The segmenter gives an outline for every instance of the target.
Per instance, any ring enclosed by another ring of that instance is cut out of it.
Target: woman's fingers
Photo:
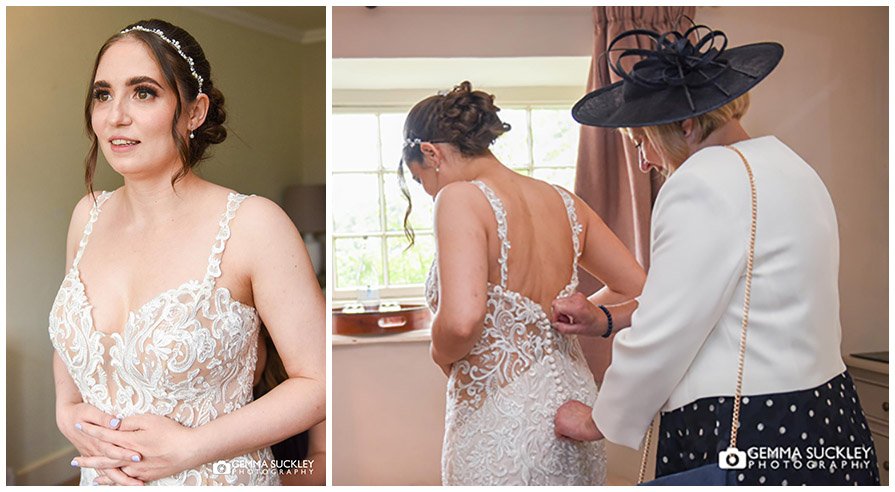
[[[579,317],[583,308],[582,303],[582,297],[584,302],[590,302],[581,294],[577,292],[570,297],[555,299],[552,303],[552,313],[551,320],[555,322],[557,321],[568,322]]]
[[[130,464],[140,462],[142,459],[142,455],[135,451],[117,446],[106,442],[100,442],[98,455],[99,455],[120,461],[126,464]],[[118,465],[119,467],[124,465]]]
[[[121,419],[101,411],[93,405],[82,403],[77,407],[77,416],[79,421],[85,421],[98,426],[102,426],[114,429],[118,427]]]
[[[78,456],[73,461],[78,467],[87,468],[100,469],[119,468],[133,463],[130,459],[124,460],[102,456]]]
[[[129,438],[131,433],[109,429],[92,424],[88,422],[80,422],[80,432],[97,439],[127,449],[131,449],[135,447],[130,442]]]
[[[553,327],[562,334],[571,335],[583,334],[585,332],[580,325],[564,323],[560,322],[554,322]]]
[[[582,294],[577,292],[570,297],[553,300],[551,319],[554,328],[561,333],[566,334],[572,334],[592,336],[597,336],[594,318],[591,312],[594,309],[598,309]]]
[[[115,485],[108,477],[100,475],[95,480],[94,478],[93,484],[96,485]]]
[[[117,430],[126,431],[135,431],[144,429],[146,424],[147,424],[147,420],[151,419],[154,416],[134,415],[120,420],[120,425]]]
[[[112,482],[108,485],[117,485],[140,486],[145,484],[141,481],[129,476],[119,469],[115,468],[104,470],[106,477]]]

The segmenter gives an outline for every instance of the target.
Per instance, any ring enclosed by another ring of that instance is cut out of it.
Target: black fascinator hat
[[[609,61],[609,68],[623,80],[587,94],[572,109],[573,118],[580,123],[591,126],[615,128],[652,126],[679,121],[706,113],[721,107],[745,93],[761,81],[776,67],[783,55],[783,46],[773,42],[758,43],[727,49],[727,38],[724,33],[701,25],[695,25],[683,33],[673,31],[662,34],[644,29],[627,30],[613,39],[603,56],[607,56],[614,51],[622,51],[615,62]],[[613,47],[623,38],[646,35],[655,44],[653,49],[625,49]],[[629,57],[640,57],[629,73],[622,68],[622,60]],[[698,36],[700,30],[709,31],[694,44],[690,40],[691,33]]]

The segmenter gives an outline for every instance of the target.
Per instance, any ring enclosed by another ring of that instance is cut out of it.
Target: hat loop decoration
[[[696,110],[689,88],[700,87],[711,84],[726,96],[731,94],[714,81],[729,68],[754,79],[755,75],[733,68],[727,60],[719,59],[726,49],[728,42],[726,34],[718,30],[713,30],[703,25],[694,25],[683,34],[673,31],[662,33],[645,29],[637,29],[626,31],[618,35],[610,42],[607,52],[622,51],[614,63],[609,64],[610,69],[625,81],[650,90],[659,90],[672,87],[683,87],[691,110]],[[630,49],[615,48],[616,44],[623,39],[638,36],[648,36],[656,46],[654,50],[634,48]],[[622,60],[636,55],[643,59],[637,63],[638,68],[656,64],[662,70],[627,72],[622,65]],[[697,33],[700,28],[710,31],[698,39],[695,45],[690,42],[690,34]],[[720,48],[715,48],[717,37],[722,40]]]
[[[614,37],[599,59],[607,58],[608,66],[621,80],[589,93],[576,104],[572,111],[574,119],[583,124],[602,127],[640,127],[670,123],[698,116],[727,104],[752,88],[762,80],[776,67],[783,55],[783,48],[779,43],[765,42],[729,48],[725,32],[694,24],[684,32],[672,31],[661,33],[648,29],[636,29],[625,31]],[[650,40],[648,48],[618,48],[622,41],[633,37],[646,37]],[[612,53],[619,53],[615,60],[608,59]],[[629,66],[627,71],[622,64]]]

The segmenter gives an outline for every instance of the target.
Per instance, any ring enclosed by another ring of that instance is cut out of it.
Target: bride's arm
[[[241,224],[234,236],[251,237],[251,243],[241,249],[251,252],[247,260],[255,305],[282,360],[288,379],[257,400],[231,413],[225,414],[200,427],[187,428],[165,417],[142,415],[125,418],[118,432],[91,426],[84,431],[121,445],[129,445],[143,453],[144,460],[122,469],[127,474],[145,481],[160,478],[207,463],[248,453],[273,444],[310,428],[325,419],[325,314],[324,301],[304,245],[292,222],[278,206],[265,199],[254,198],[243,203],[236,219]]]
[[[552,320],[557,330],[564,333],[598,336],[606,332],[608,325],[608,317],[597,305],[604,305],[612,317],[614,333],[630,325],[630,319],[638,304],[634,298],[640,295],[647,275],[631,253],[596,213],[579,198],[574,197],[576,208],[582,227],[580,265],[606,285],[588,298],[579,293],[567,298],[554,300]]]
[[[469,353],[481,334],[485,315],[488,275],[488,244],[484,221],[492,212],[482,192],[473,183],[457,182],[444,187],[436,196],[434,225],[438,261],[439,295],[438,307],[431,325],[432,339],[431,354],[433,359],[443,370]]]

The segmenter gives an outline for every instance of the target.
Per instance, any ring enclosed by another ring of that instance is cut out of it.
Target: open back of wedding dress
[[[523,294],[507,289],[507,263],[510,246],[507,236],[506,210],[498,196],[482,181],[472,181],[485,194],[495,214],[500,245],[499,251],[500,285],[488,284],[486,314],[481,337],[466,356],[453,364],[447,387],[446,420],[442,456],[442,482],[446,485],[602,485],[605,481],[605,454],[602,442],[581,443],[555,437],[554,418],[559,406],[568,400],[575,399],[591,405],[596,398],[597,388],[576,337],[563,335],[553,329],[542,307]],[[565,297],[574,293],[578,283],[577,268],[581,227],[578,223],[573,201],[565,190],[556,187],[564,202],[570,223],[574,250],[570,281],[558,297]],[[437,258],[431,267],[426,287],[427,301],[431,310],[436,311],[439,302]]]
[[[111,415],[126,417],[141,414],[153,414],[168,417],[187,427],[198,427],[252,402],[252,385],[257,357],[257,343],[260,321],[255,309],[232,298],[228,288],[215,288],[216,280],[221,274],[221,260],[230,232],[229,224],[246,195],[231,193],[209,256],[207,271],[202,280],[191,280],[159,294],[128,315],[123,331],[107,334],[94,327],[92,308],[79,272],[79,264],[102,206],[113,193],[104,191],[97,199],[91,212],[70,271],[65,276],[49,316],[49,333],[54,347],[65,364],[84,401]],[[268,468],[274,458],[269,447],[251,453],[192,469],[146,484],[152,485],[279,484],[278,475]],[[93,469],[82,468],[80,485],[91,485],[98,473]]]

